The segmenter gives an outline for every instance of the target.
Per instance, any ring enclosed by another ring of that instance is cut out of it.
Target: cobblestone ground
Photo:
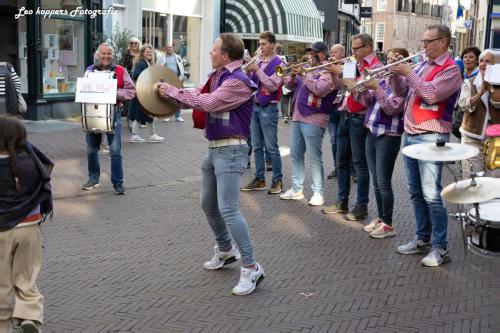
[[[407,192],[402,162],[399,157],[394,177],[396,201],[394,216],[397,238],[372,240],[361,229],[362,223],[345,221],[339,215],[323,215],[320,208],[307,206],[307,200],[287,202],[265,192],[241,194],[241,208],[249,224],[258,260],[266,270],[266,278],[254,294],[244,297],[231,296],[230,291],[239,278],[239,266],[234,264],[223,270],[213,272],[202,269],[201,264],[212,256],[214,241],[199,204],[201,162],[207,146],[200,130],[193,130],[189,114],[185,112],[186,123],[158,123],[158,133],[166,138],[164,144],[130,144],[128,131],[123,129],[122,146],[127,195],[115,196],[109,183],[109,156],[101,155],[101,187],[92,192],[82,192],[78,187],[87,179],[84,137],[79,124],[57,123],[29,123],[30,138],[56,162],[53,178],[55,201],[55,218],[43,225],[44,251],[39,286],[46,299],[44,332],[500,332],[500,267],[498,259],[480,257],[469,252],[465,255],[458,223],[450,220],[449,237],[452,262],[436,268],[425,268],[420,265],[421,256],[401,256],[394,251],[396,246],[414,236],[414,217]],[[291,183],[291,163],[289,155],[283,158],[285,186]],[[289,144],[289,124],[280,123],[280,146]],[[326,180],[327,202],[333,204],[336,179]],[[331,171],[331,155],[326,137],[324,143],[325,175]],[[376,211],[372,192],[369,210],[371,219]],[[243,176],[243,183],[252,180],[254,167]],[[310,179],[306,178],[306,198],[311,196]]]

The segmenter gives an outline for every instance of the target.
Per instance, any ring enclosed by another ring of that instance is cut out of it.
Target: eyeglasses
[[[139,44],[136,42],[130,42],[130,44]]]
[[[360,49],[368,45],[365,45],[367,44],[357,47],[351,47],[351,50],[354,52],[356,52]]]
[[[437,38],[429,40],[421,40],[421,43],[425,45],[426,46],[433,42],[434,41],[439,40],[444,38],[442,37],[438,37],[440,38]]]

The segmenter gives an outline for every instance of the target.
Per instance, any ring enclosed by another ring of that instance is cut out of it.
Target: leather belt
[[[220,139],[214,140],[209,141],[209,148],[216,148],[228,146],[237,145],[247,145],[247,141],[245,139],[237,138],[228,138],[224,139]]]

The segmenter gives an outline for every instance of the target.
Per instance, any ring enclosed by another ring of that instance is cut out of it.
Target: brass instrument
[[[367,90],[364,86],[363,84],[370,81],[375,79],[380,80],[382,80],[390,77],[394,74],[389,71],[380,71],[376,72],[376,70],[372,70],[369,72],[374,72],[375,73],[356,81],[351,85],[347,86],[347,90],[351,91],[362,92],[366,90]],[[411,67],[413,69],[419,64],[412,64]]]
[[[426,51],[424,51],[426,50],[415,53],[414,55],[401,59],[397,61],[378,68],[372,70],[364,68],[363,73],[363,78],[369,81],[371,79],[376,76],[379,76],[389,71],[390,68],[396,65],[410,61],[417,57],[424,55]]]
[[[492,170],[500,168],[500,137],[490,137],[485,141],[484,150],[483,150],[485,157],[485,166],[488,170]]]
[[[307,65],[310,61],[306,56],[305,58],[308,60],[304,61],[304,56],[301,60],[302,60],[302,62],[291,64],[285,67],[279,66],[277,66],[275,70],[275,74],[279,77],[284,77],[290,75],[291,75],[291,70],[294,68]]]
[[[262,52],[260,48],[258,48],[255,55],[245,64],[242,65],[241,70],[245,71],[248,67],[250,65],[258,61],[261,56]]]
[[[315,70],[326,67],[336,64],[342,63],[349,60],[351,61],[355,60],[354,56],[349,56],[351,57],[344,57],[346,58],[336,60],[332,58],[329,58],[327,63],[320,65],[312,67],[305,68],[303,71],[304,73],[308,73]],[[326,71],[322,71],[321,73],[326,75]]]

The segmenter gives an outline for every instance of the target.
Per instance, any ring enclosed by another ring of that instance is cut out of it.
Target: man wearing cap
[[[370,179],[365,152],[365,146],[366,132],[364,128],[364,120],[368,110],[368,105],[362,104],[362,98],[354,91],[345,99],[341,109],[341,114],[339,124],[339,130],[337,134],[337,168],[338,182],[337,201],[334,205],[327,207],[322,211],[326,214],[337,213],[347,213],[350,188],[350,162],[349,143],[351,148],[352,158],[357,177],[357,199],[354,207],[344,218],[355,221],[365,219],[368,214],[367,210],[369,194],[369,185]],[[356,60],[358,73],[356,79],[357,81],[362,78],[363,69],[372,69],[382,66],[373,49],[373,40],[369,34],[359,34],[352,37],[352,53]]]
[[[332,104],[337,94],[337,89],[333,84],[329,73],[321,73],[323,69],[314,70],[308,73],[303,77],[299,75],[303,68],[297,67],[292,70],[292,75],[285,80],[286,88],[294,91],[292,99],[293,116],[292,120],[291,135],[292,179],[292,188],[280,196],[283,200],[299,200],[304,198],[303,190],[304,172],[304,156],[307,149],[311,164],[313,197],[309,200],[309,205],[320,206],[324,204],[324,172],[322,158],[322,144],[324,132],[327,127]],[[315,42],[307,49],[312,59],[317,59],[313,66],[325,63],[328,58],[328,46],[323,42]]]
[[[252,80],[256,83],[258,88],[254,100],[251,124],[251,143],[254,151],[256,171],[255,172],[255,178],[247,185],[241,188],[244,191],[266,190],[264,146],[271,159],[272,169],[272,183],[268,191],[269,194],[277,194],[282,192],[282,165],[277,136],[279,115],[278,104],[281,97],[281,88],[283,84],[283,79],[275,74],[276,67],[285,65],[282,60],[274,51],[276,40],[275,34],[269,31],[265,31],[260,34],[259,47],[261,51],[261,55],[258,62],[247,66],[246,70]]]

